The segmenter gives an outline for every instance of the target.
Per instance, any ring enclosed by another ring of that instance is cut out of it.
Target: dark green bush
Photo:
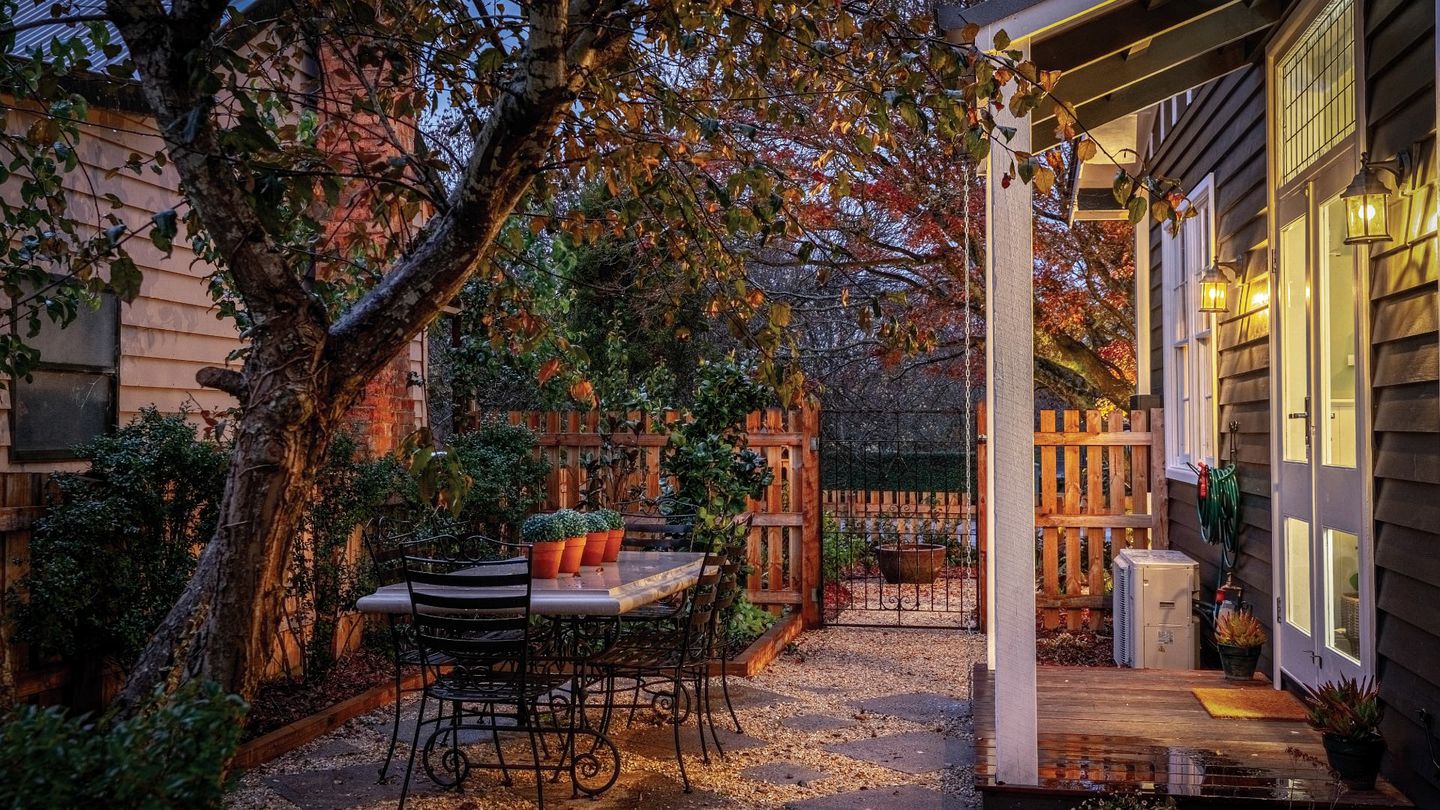
[[[454,436],[447,443],[460,459],[462,469],[473,479],[460,519],[465,528],[505,539],[517,539],[519,525],[526,516],[543,506],[548,465],[535,451],[538,445],[535,435],[525,427],[491,422],[475,431]]]
[[[17,639],[71,660],[111,661],[128,667],[180,594],[192,572],[198,551],[213,533],[228,462],[228,451],[216,443],[201,440],[184,414],[164,415],[148,407],[130,424],[81,446],[80,454],[91,466],[85,474],[56,474],[61,501],[37,522],[30,546],[31,573],[20,583],[28,598],[10,594]]]
[[[245,705],[237,696],[225,694],[215,683],[195,681],[181,687],[172,697],[157,697],[134,718],[110,724],[98,723],[89,715],[69,717],[58,707],[21,706],[0,719],[0,808],[112,808],[116,810],[160,810],[164,808],[220,808],[225,787],[224,766],[239,744]]]

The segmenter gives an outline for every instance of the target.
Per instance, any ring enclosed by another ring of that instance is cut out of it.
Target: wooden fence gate
[[[1042,626],[1050,630],[1064,624],[1067,629],[1100,628],[1111,607],[1110,567],[1113,554],[1127,547],[1167,548],[1168,497],[1164,464],[1162,410],[1100,411],[1039,411],[1036,436],[1036,488],[1037,608]],[[981,533],[984,537],[985,489],[982,475],[979,499]],[[987,459],[983,442],[978,453],[982,470]]]

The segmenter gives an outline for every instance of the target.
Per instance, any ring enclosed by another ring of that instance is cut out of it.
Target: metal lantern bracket
[[[1391,159],[1373,161],[1369,159],[1369,152],[1362,153],[1361,158],[1362,172],[1368,169],[1385,171],[1390,173],[1393,179],[1396,192],[1402,194],[1407,194],[1410,189],[1404,188],[1404,180],[1413,176],[1413,159],[1411,150],[1407,148],[1401,150]]]

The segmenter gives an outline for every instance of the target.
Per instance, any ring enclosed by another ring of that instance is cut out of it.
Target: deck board
[[[1008,786],[994,781],[994,676],[981,664],[974,669],[973,678],[977,786],[995,806],[1014,806],[1015,795],[1075,796],[1111,789],[1170,794],[1184,806],[1292,805],[1297,802],[1335,808],[1405,807],[1412,806],[1384,780],[1373,793],[1339,789],[1326,773],[1320,736],[1303,722],[1212,718],[1190,691],[1195,688],[1270,689],[1268,682],[1239,685],[1225,681],[1220,671],[1176,671],[1040,666],[1037,671],[1040,769],[1040,786]]]

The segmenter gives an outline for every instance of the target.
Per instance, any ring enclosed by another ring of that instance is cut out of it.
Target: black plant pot
[[[1380,767],[1381,759],[1386,749],[1385,740],[1378,738],[1362,742],[1352,742],[1327,734],[1322,737],[1330,766],[1340,777],[1346,786],[1353,790],[1373,790]]]
[[[1261,649],[1261,646],[1243,647],[1221,644],[1217,644],[1226,680],[1245,681],[1253,679]]]

